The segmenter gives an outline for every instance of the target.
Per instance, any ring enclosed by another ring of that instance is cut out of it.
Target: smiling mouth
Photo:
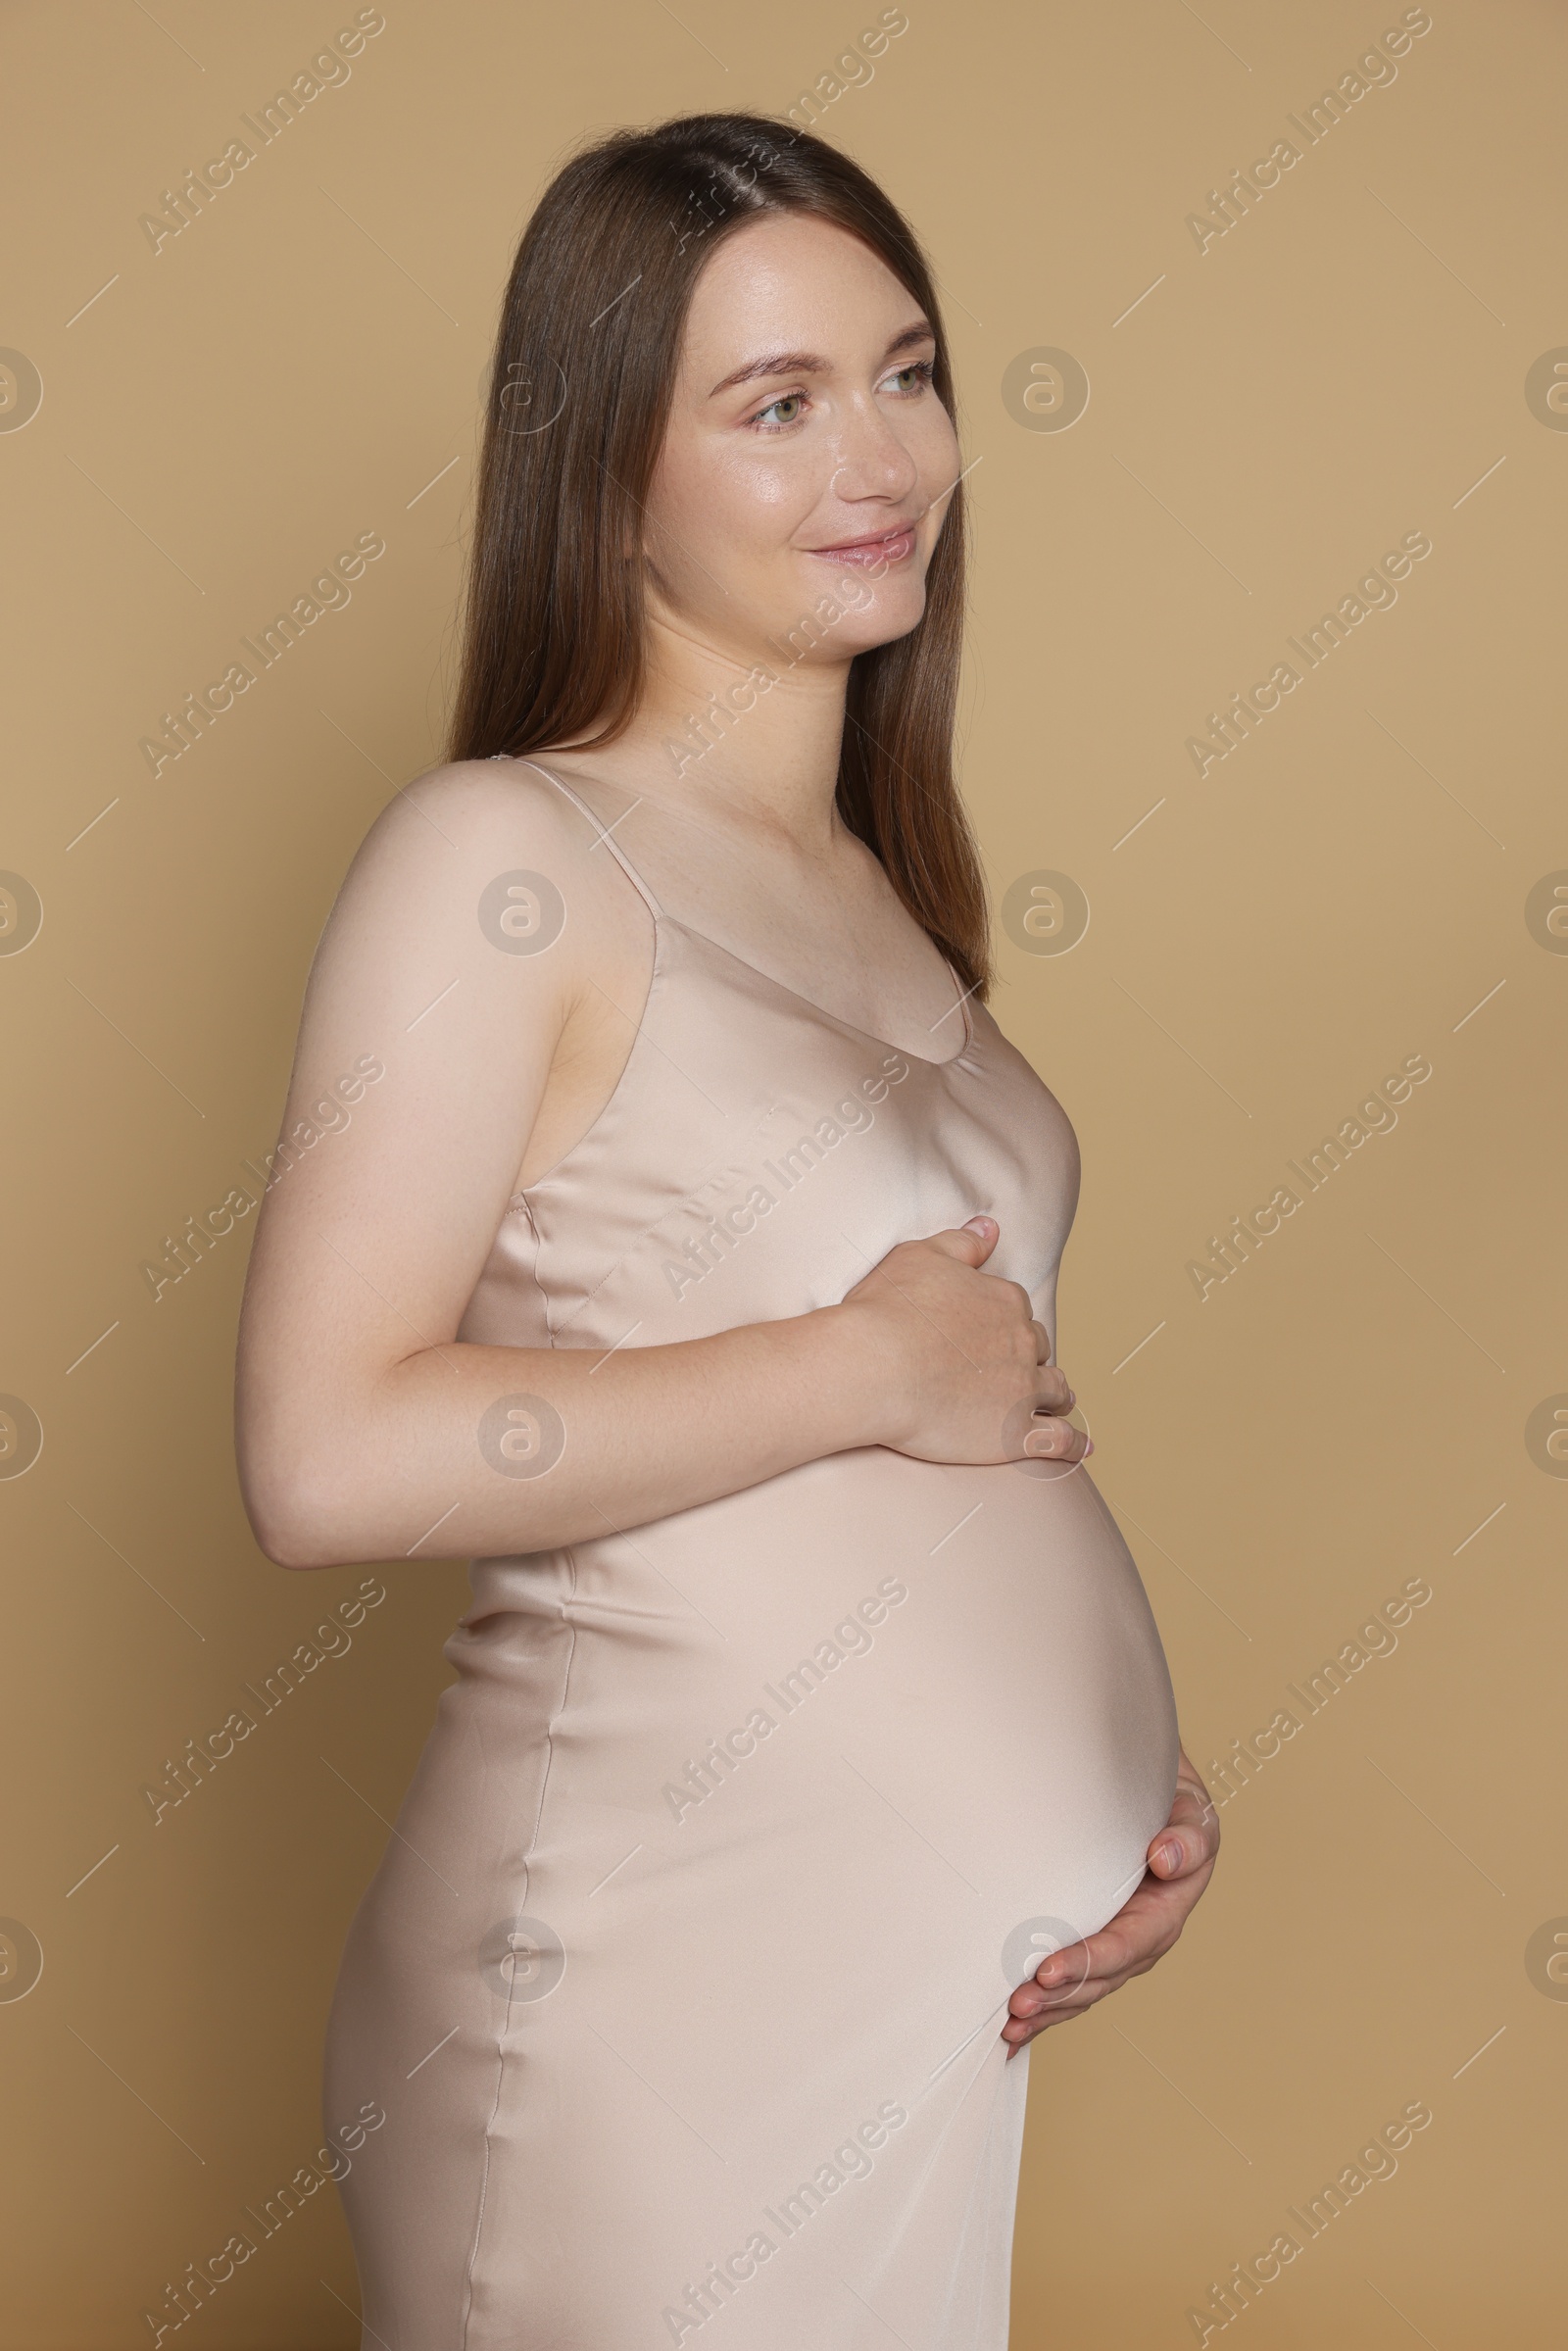
[[[912,553],[915,542],[914,525],[907,524],[877,536],[806,551],[820,560],[862,566],[900,562]]]

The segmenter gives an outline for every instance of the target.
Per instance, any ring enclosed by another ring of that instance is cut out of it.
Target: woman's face
[[[960,465],[953,422],[928,380],[936,342],[918,304],[870,249],[845,230],[808,215],[771,215],[732,232],[715,249],[694,286],[664,445],[647,504],[651,612],[667,627],[748,666],[785,657],[831,664],[909,632],[923,615],[925,574]]]

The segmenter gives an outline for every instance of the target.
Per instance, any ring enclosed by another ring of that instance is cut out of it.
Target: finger
[[[1152,1965],[1176,1940],[1197,1893],[1157,1886],[1136,1893],[1108,1925],[1090,1937],[1043,1961],[1035,1979],[1017,1989],[1013,2014],[1034,2014],[1037,1996],[1053,2003],[1114,1986]]]
[[[1200,1791],[1181,1786],[1177,1791],[1167,1824],[1152,1842],[1149,1853],[1149,1868],[1164,1879],[1189,1875],[1212,1863],[1220,1842],[1216,1810],[1206,1797],[1200,1803]]]
[[[1021,1443],[1021,1458],[1045,1457],[1076,1462],[1084,1458],[1092,1444],[1089,1436],[1066,1420],[1038,1411],[1026,1424]]]
[[[1159,1877],[1167,1881],[1190,1875],[1211,1857],[1208,1839],[1193,1829],[1178,1835],[1168,1829],[1161,1832],[1150,1850],[1149,1867]]]
[[[1048,1956],[1037,1969],[1029,1984],[1020,1987],[1020,1991],[1033,1993],[1042,2004],[1054,2004],[1072,1999],[1094,1972],[1094,1957],[1091,1940],[1083,1939]]]
[[[1002,2028],[1003,2038],[1018,2044],[1052,2025],[1085,2013],[1114,1986],[1107,1985],[1088,1987],[1071,2002],[1053,2005],[1046,2009],[1022,2015],[1009,2015]]]
[[[1217,1852],[1222,1837],[1215,1806],[1204,1790],[1198,1789],[1189,1794],[1184,1790],[1178,1805],[1173,1806],[1171,1827],[1180,1826],[1186,1829],[1189,1842],[1195,1838],[1210,1860]]]
[[[1203,1880],[1194,1877],[1168,1883],[1150,1879],[1110,1924],[1092,1939],[1087,1984],[1123,1981],[1130,1975],[1147,1971],[1176,1943],[1202,1890]]]
[[[960,1228],[946,1230],[929,1237],[928,1245],[943,1253],[972,1267],[982,1265],[995,1248],[1000,1232],[996,1219],[978,1214]]]
[[[1020,2031],[1033,2031],[1082,2013],[1154,1964],[1152,1956],[1142,1965],[1116,1969],[1102,1975],[1092,1975],[1077,1984],[1069,1985],[1060,1997],[1039,1996],[1028,2002],[1023,1996],[1034,1992],[1034,1985],[1024,1985],[1009,2007],[1004,2031],[1009,2038],[1018,2038]]]
[[[1095,1971],[1091,1940],[1082,1940],[1045,1958],[1034,1976],[1016,1988],[1008,2001],[1009,2013],[1015,2017],[1035,2016],[1045,2007],[1061,2005],[1074,1999]]]
[[[1173,1797],[1170,1821],[1173,1826],[1183,1820],[1218,1829],[1215,1809],[1206,1789],[1200,1783],[1180,1778]]]
[[[1179,1758],[1176,1789],[1171,1814],[1172,1824],[1180,1818],[1190,1818],[1200,1822],[1212,1832],[1214,1842],[1218,1841],[1217,1814],[1208,1790],[1183,1752]]]
[[[1006,2048],[1009,2059],[1022,2053],[1033,2039],[1046,2030],[1071,2021],[1076,2016],[1084,2014],[1098,2002],[1090,2001],[1077,2009],[1054,2011],[1041,2017],[1021,2022],[1014,2020],[1003,2028],[1001,2036]]]
[[[1021,2047],[1043,2031],[1086,2013],[1109,1993],[1119,1987],[1120,1979],[1086,1986],[1072,2002],[1051,2007],[1039,2013],[1024,2017],[1010,2017],[1002,2029],[1002,2036],[1013,2051]]]
[[[1050,1335],[1043,1324],[1036,1320],[1031,1324],[1036,1338],[1038,1374],[1037,1379],[1037,1400],[1050,1406],[1053,1411],[1063,1413],[1070,1410],[1076,1399],[1064,1371],[1052,1361],[1052,1343]]]
[[[1032,1983],[1020,1987],[1008,2002],[1008,2016],[1015,2020],[1032,2021],[1041,2017],[1074,2011],[1087,2000],[1094,1998],[1123,1980],[1121,1973],[1102,1977],[1085,1977],[1054,1988],[1040,1988]]]
[[[1008,2047],[1009,2056],[1017,2054],[1042,2033],[1055,2026],[1059,2026],[1089,2012],[1098,2002],[1098,1998],[1088,2000],[1073,2009],[1055,2010],[1037,2018],[1004,2028],[1002,2036]]]

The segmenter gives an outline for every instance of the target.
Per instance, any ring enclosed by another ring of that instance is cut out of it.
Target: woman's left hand
[[[1147,1971],[1173,1946],[1212,1872],[1219,1842],[1218,1817],[1201,1781],[1184,1751],[1180,1756],[1176,1790],[1169,1819],[1150,1847],[1148,1872],[1125,1906],[1100,1932],[1046,1958],[1034,1976],[1011,1994],[1002,2037],[1010,2044],[1009,2057],[1047,2027],[1080,2015],[1134,1977]]]

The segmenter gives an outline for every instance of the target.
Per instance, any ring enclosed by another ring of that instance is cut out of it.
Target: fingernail
[[[965,1229],[973,1230],[982,1235],[997,1230],[994,1220],[984,1215],[978,1215],[966,1221]]]
[[[1095,1444],[1092,1438],[1086,1444],[1084,1459],[1095,1450]]]
[[[1180,1845],[1172,1842],[1163,1842],[1155,1850],[1161,1867],[1172,1870],[1179,1864],[1181,1857]]]

